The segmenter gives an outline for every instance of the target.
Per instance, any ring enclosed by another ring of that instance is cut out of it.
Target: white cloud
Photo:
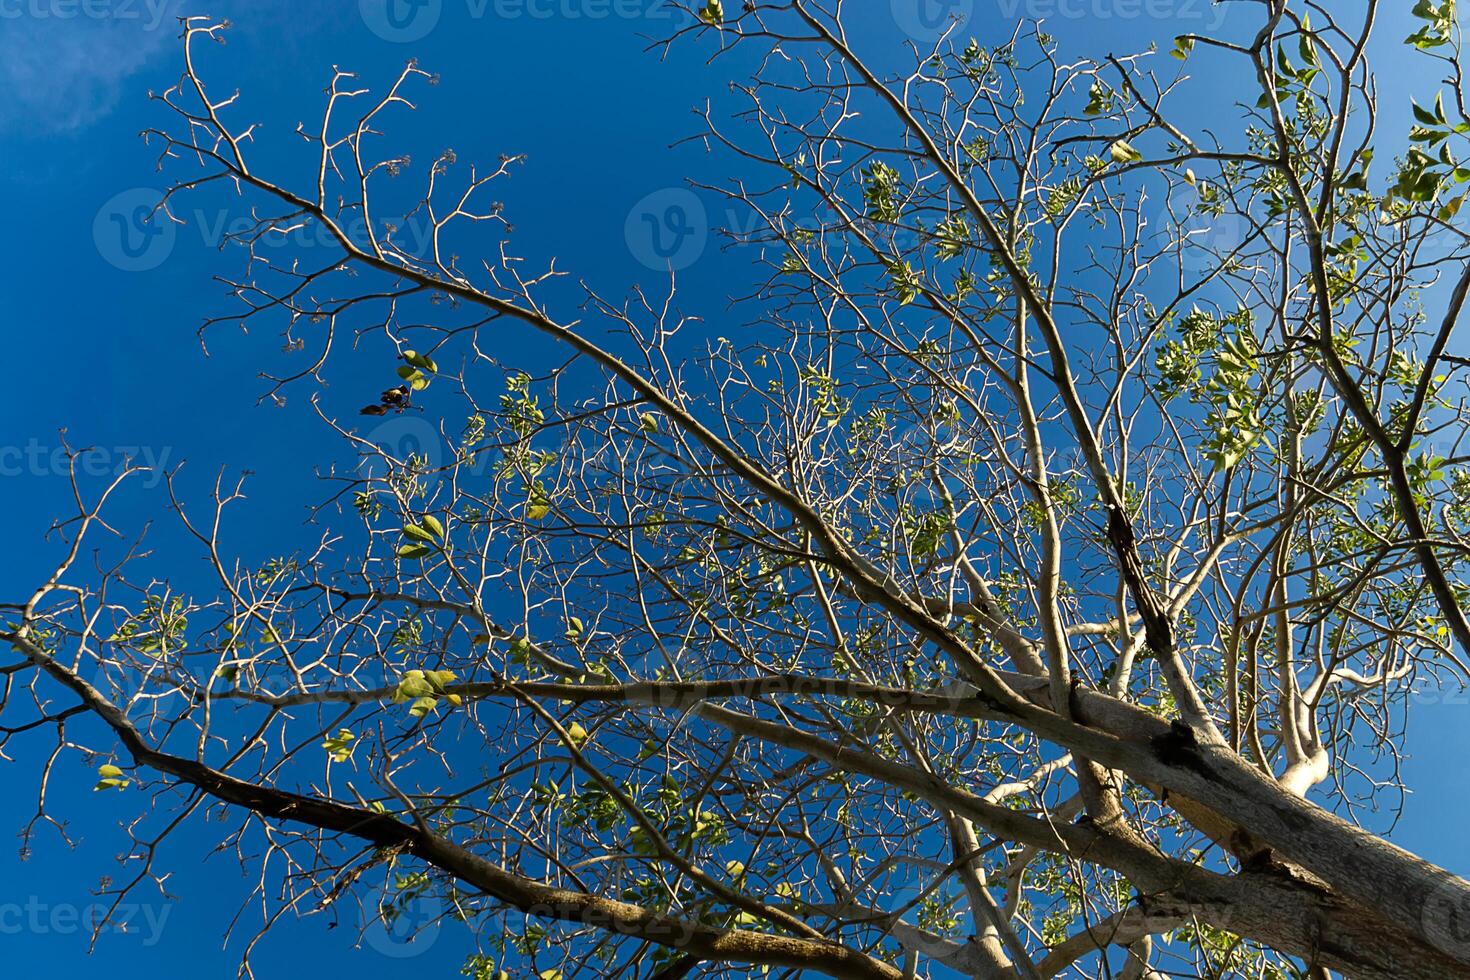
[[[109,113],[127,92],[126,82],[149,63],[173,50],[179,32],[177,14],[181,0],[0,0],[0,88],[6,95],[0,102],[0,130],[42,134],[80,129]]]

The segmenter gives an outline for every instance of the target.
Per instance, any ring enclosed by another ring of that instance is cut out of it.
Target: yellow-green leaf
[[[1110,145],[1109,151],[1113,160],[1119,163],[1129,163],[1136,162],[1142,159],[1142,154],[1125,140],[1119,140]]]
[[[356,736],[350,729],[340,728],[336,735],[328,738],[322,744],[322,748],[328,752],[332,761],[338,763],[348,762],[352,755]]]
[[[100,778],[94,788],[94,792],[112,789],[124,789],[130,784],[130,780],[124,778],[124,773],[122,769],[112,764],[105,764],[98,767],[97,771]]]
[[[405,536],[418,541],[427,542],[432,542],[435,538],[434,534],[419,525],[409,524],[403,527],[402,532]]]
[[[426,355],[421,355],[413,350],[405,350],[402,356],[404,361],[413,366],[427,372],[433,373],[437,373],[437,365],[431,358]]]

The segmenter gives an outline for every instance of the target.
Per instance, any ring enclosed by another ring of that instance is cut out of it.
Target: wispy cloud
[[[183,0],[21,0],[0,6],[0,88],[6,95],[0,102],[0,131],[9,133],[44,134],[79,130],[109,113],[125,93],[127,80],[171,49],[178,32],[177,15]]]
[[[128,98],[142,95],[134,78],[152,65],[177,56],[182,15],[206,15],[235,21],[234,31],[268,44],[276,55],[288,61],[299,54],[302,39],[322,29],[362,29],[357,2],[316,3],[309,0],[0,0],[0,135],[53,135],[78,131],[104,117]],[[162,85],[173,84],[177,75],[169,75]]]

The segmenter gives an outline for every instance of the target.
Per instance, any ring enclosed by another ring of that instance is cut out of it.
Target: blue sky
[[[296,398],[283,408],[261,403],[257,366],[277,338],[217,331],[205,357],[195,335],[203,316],[225,309],[224,289],[210,277],[238,269],[214,250],[222,213],[205,204],[165,241],[125,240],[130,214],[164,181],[138,131],[166,120],[146,93],[166,89],[178,74],[177,13],[206,13],[235,21],[228,45],[209,53],[208,71],[221,89],[236,87],[277,137],[318,112],[333,63],[376,84],[390,78],[411,55],[443,79],[393,131],[422,158],[451,145],[462,159],[495,160],[501,153],[525,153],[528,160],[503,191],[521,254],[557,263],[612,295],[662,276],[652,270],[674,253],[685,307],[704,316],[710,335],[740,328],[726,310],[740,258],[722,255],[705,228],[730,222],[713,199],[689,202],[686,178],[714,179],[698,147],[669,145],[698,128],[691,110],[725,90],[729,68],[687,48],[662,61],[646,44],[677,21],[655,0],[394,0],[394,11],[381,0],[215,0],[0,0],[0,203],[15,225],[6,250],[5,317],[10,386],[0,429],[0,499],[10,543],[0,595],[33,587],[54,553],[42,540],[68,489],[54,462],[61,428],[76,446],[95,446],[99,473],[129,454],[165,467],[185,462],[184,492],[201,491],[221,467],[256,473],[236,546],[293,535],[316,491],[306,460],[330,460],[338,444]],[[251,882],[226,855],[202,861],[214,841],[196,827],[172,841],[162,858],[173,899],[148,895],[127,935],[104,935],[91,960],[74,914],[89,905],[99,876],[124,874],[112,857],[125,849],[126,799],[61,789],[52,804],[78,845],[72,850],[43,828],[24,863],[14,849],[0,853],[0,951],[7,975],[85,976],[102,967],[113,977],[231,977],[251,931],[251,912],[228,945],[223,933]],[[1186,30],[1209,31],[1232,13],[1201,0],[994,0],[975,13],[976,28],[998,35],[1017,12],[1048,16],[1057,35],[1089,54],[1136,49]],[[1470,718],[1464,695],[1449,691],[1429,699],[1412,722],[1414,755],[1406,764],[1410,785],[1421,785],[1396,839],[1459,873],[1470,872],[1470,847],[1457,832],[1467,797],[1464,785],[1426,778],[1433,771],[1456,773]],[[325,916],[284,925],[254,953],[257,977],[272,980],[329,967],[369,978],[399,974],[403,947],[387,940],[352,948],[358,932],[348,913],[334,930]],[[901,0],[874,0],[860,31],[881,40],[926,30],[926,20]],[[22,758],[1,770],[17,792],[0,803],[0,824],[18,830],[34,815],[34,766]],[[410,960],[418,976],[456,976],[468,943],[448,927]],[[165,514],[162,489],[151,485],[126,496],[111,515],[116,526],[133,529]],[[1400,96],[1389,66],[1379,62],[1388,107]],[[509,335],[502,353],[509,360],[537,353]],[[176,533],[161,519],[154,540],[165,551]],[[670,254],[665,246],[682,230],[682,250]],[[75,762],[56,781],[76,783]],[[675,212],[689,221],[657,230]]]

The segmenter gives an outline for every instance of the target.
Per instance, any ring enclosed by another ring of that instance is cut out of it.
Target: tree
[[[353,417],[313,404],[362,461],[331,481],[320,542],[256,568],[223,552],[219,530],[240,490],[222,477],[206,513],[173,498],[218,579],[209,593],[130,581],[127,560],[82,567],[112,492],[82,482],[57,573],[7,613],[5,745],[55,732],[55,754],[83,753],[98,766],[98,791],[154,794],[132,832],[143,870],[114,888],[119,898],[153,878],[160,845],[178,821],[211,811],[246,861],[290,868],[259,887],[283,913],[357,899],[383,917],[431,892],[481,937],[467,975],[684,977],[779,972],[837,977],[1470,977],[1470,884],[1360,826],[1399,784],[1394,762],[1414,683],[1463,681],[1470,638],[1463,575],[1470,493],[1461,359],[1451,341],[1470,283],[1458,153],[1470,132],[1452,3],[1419,2],[1408,47],[1449,94],[1426,92],[1404,143],[1377,111],[1369,52],[1379,4],[1350,11],[1272,0],[1243,39],[1185,34],[1170,51],[1080,61],[1033,23],[997,40],[947,33],[926,50],[857,52],[834,5],[808,0],[701,6],[666,44],[710,45],[753,71],[732,89],[741,109],[705,112],[703,142],[741,178],[700,185],[751,216],[732,236],[765,264],[729,340],[679,310],[675,289],[562,309],[556,269],[515,256],[490,191],[518,159],[483,170],[441,154],[414,195],[427,247],[413,250],[380,222],[412,166],[379,135],[433,77],[411,62],[384,94],[337,70],[320,124],[297,129],[316,157],[309,173],[265,175],[240,99],[205,88],[202,50],[226,25],[187,19],[182,82],[159,97],[173,121],[148,135],[178,179],[160,208],[214,185],[249,202],[256,223],[230,237],[250,257],[223,322],[282,327],[293,363],[271,375],[270,393],[318,385],[346,329],[382,366],[387,390]],[[359,423],[408,411],[434,424],[438,462],[378,445]],[[261,242],[301,225],[324,231],[337,248],[327,263],[283,262]],[[553,367],[523,371],[500,364],[498,336],[532,330],[562,352]],[[1200,126],[1190,100],[1246,80],[1231,133]]]

